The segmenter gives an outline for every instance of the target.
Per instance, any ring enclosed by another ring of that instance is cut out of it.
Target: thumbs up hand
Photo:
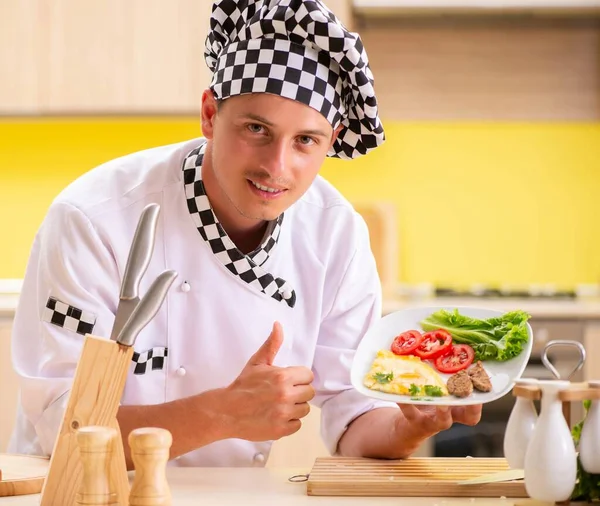
[[[255,354],[250,359],[247,365],[253,366],[264,365],[273,365],[274,360],[283,342],[284,338],[282,326],[279,322],[275,322],[271,333],[267,339]]]
[[[254,441],[276,440],[294,433],[301,428],[300,419],[306,416],[310,410],[308,403],[315,395],[312,385],[313,373],[307,367],[295,366],[281,368],[273,365],[274,360],[282,345],[284,338],[283,329],[279,323],[275,322],[271,333],[265,342],[249,360],[239,376],[226,389],[232,415],[231,420],[232,437]]]

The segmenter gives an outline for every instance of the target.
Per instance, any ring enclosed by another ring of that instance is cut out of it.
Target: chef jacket
[[[351,421],[372,408],[397,405],[368,398],[351,388],[350,368],[357,345],[369,327],[381,316],[380,286],[365,221],[330,184],[318,175],[308,191],[277,220],[277,236],[259,269],[288,286],[286,299],[259,289],[232,272],[215,251],[214,243],[200,231],[198,217],[190,208],[190,183],[184,175],[185,164],[192,166],[205,141],[201,138],[130,154],[102,165],[76,179],[53,201],[34,241],[13,326],[12,359],[21,387],[16,424],[9,446],[9,452],[50,455],[56,440],[86,333],[106,338],[110,336],[119,300],[120,286],[134,233],[143,208],[152,202],[161,205],[152,258],[139,288],[142,296],[159,273],[171,268],[179,274],[158,313],[136,338],[135,351],[121,401],[122,405],[144,405],[164,403],[229,385],[268,336],[276,319],[283,325],[284,341],[274,366],[304,366],[313,370],[316,395],[312,404],[321,408],[321,435],[331,454]],[[265,465],[273,441],[253,442],[237,439],[228,439],[209,444],[171,461],[170,466],[238,466]],[[290,287],[296,300],[290,304]]]

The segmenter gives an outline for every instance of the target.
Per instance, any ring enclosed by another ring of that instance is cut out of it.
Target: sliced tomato
[[[398,335],[394,340],[391,346],[391,351],[397,355],[408,355],[413,354],[420,344],[422,340],[422,334],[417,330],[409,330]]]
[[[415,354],[424,360],[428,359],[432,359],[450,352],[452,344],[452,336],[447,330],[439,329],[423,334],[423,338],[419,347],[415,350]]]
[[[474,352],[473,348],[465,344],[452,345],[450,352],[442,356],[436,358],[434,363],[436,368],[443,373],[454,373],[467,368],[471,365],[474,359]]]

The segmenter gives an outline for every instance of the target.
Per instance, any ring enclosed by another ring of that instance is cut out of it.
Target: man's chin
[[[286,209],[281,206],[265,206],[258,209],[255,207],[252,209],[248,209],[247,212],[241,212],[247,218],[259,221],[272,221],[277,219]]]

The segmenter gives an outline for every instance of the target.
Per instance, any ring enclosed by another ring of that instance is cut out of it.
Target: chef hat
[[[349,32],[336,17],[320,0],[216,0],[213,6],[205,52],[206,63],[213,74],[210,87],[218,100],[237,95],[258,92],[272,93],[301,102],[319,111],[335,129],[341,123],[343,127],[327,156],[351,159],[366,153],[381,144],[385,138],[374,91],[374,80],[362,42],[358,34]]]

